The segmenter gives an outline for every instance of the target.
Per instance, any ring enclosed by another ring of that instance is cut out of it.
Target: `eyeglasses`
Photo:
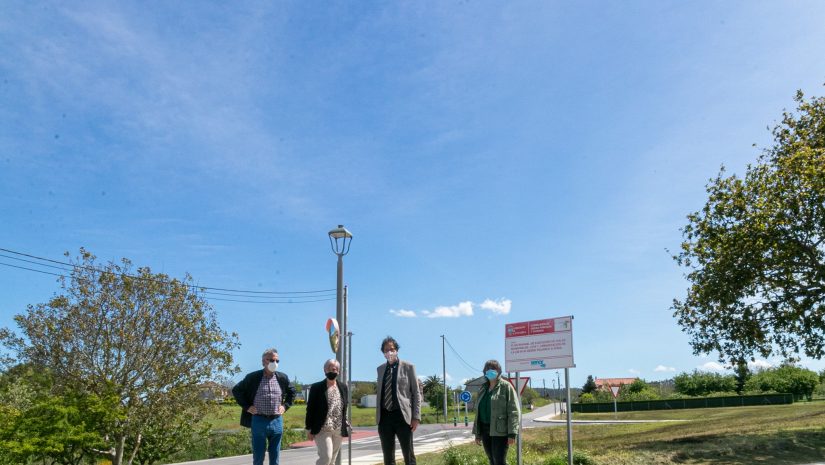
[[[272,362],[279,362],[279,359],[268,359],[265,361]]]

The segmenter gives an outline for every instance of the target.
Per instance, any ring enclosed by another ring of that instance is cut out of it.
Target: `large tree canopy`
[[[70,276],[61,280],[63,291],[44,304],[29,305],[25,313],[14,316],[21,333],[17,335],[6,329],[0,333],[0,340],[16,354],[18,362],[49,369],[54,374],[55,392],[74,392],[106,399],[115,398],[120,420],[110,423],[102,435],[109,439],[110,459],[114,465],[132,461],[144,446],[155,451],[179,444],[196,426],[194,419],[201,418],[208,405],[201,395],[200,384],[234,370],[231,352],[237,345],[237,336],[227,333],[218,326],[215,314],[188,277],[182,281],[163,274],[156,274],[144,267],[133,270],[130,260],[99,265],[91,253],[82,249]]]
[[[686,276],[691,285],[684,300],[673,300],[674,315],[685,332],[689,333],[695,354],[718,352],[720,359],[736,365],[757,355],[765,357],[779,353],[788,360],[803,355],[819,359],[825,354],[825,176],[825,97],[806,100],[801,91],[795,97],[798,107],[796,112],[786,112],[781,122],[773,129],[774,145],[763,151],[756,164],[748,166],[744,177],[726,176],[724,168],[707,186],[708,200],[703,209],[688,216],[688,223],[682,230],[684,240],[679,254],[674,257],[678,264],[690,269]]]

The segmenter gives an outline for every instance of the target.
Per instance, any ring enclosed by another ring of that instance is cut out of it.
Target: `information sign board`
[[[543,370],[575,367],[573,356],[572,323],[573,316],[562,317],[508,324],[505,327],[505,372],[517,372]]]

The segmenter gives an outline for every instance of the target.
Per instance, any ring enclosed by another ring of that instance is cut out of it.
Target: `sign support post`
[[[611,390],[614,400],[614,419],[617,418],[617,398],[620,387],[616,386],[610,386]]]
[[[572,327],[573,315],[555,318],[515,323],[505,325],[505,368],[508,373],[512,371],[516,372],[515,388],[520,392],[520,372],[564,368],[565,372],[568,449],[568,464],[573,465],[572,438],[571,399],[569,381],[569,368],[575,367],[573,356]],[[522,465],[521,412],[521,395],[518,391],[519,409],[519,433],[517,437],[517,453],[518,465]]]
[[[573,465],[573,456],[572,433],[572,422],[571,399],[571,395],[569,379],[569,369],[565,368],[566,401],[567,415],[567,435],[568,457],[568,465]]]
[[[521,392],[522,388],[520,385],[521,380],[520,376],[520,372],[516,371],[515,376],[515,389],[517,394],[519,414],[519,425],[517,437],[516,439],[517,443],[517,465],[522,465],[522,433],[521,435],[523,424],[522,425],[521,404]]]
[[[471,399],[472,397],[470,392],[465,390],[466,391],[461,392],[459,398],[464,404],[465,414],[464,421],[465,427],[468,426],[468,403]]]

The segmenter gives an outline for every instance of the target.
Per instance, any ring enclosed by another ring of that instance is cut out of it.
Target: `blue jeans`
[[[253,465],[263,465],[265,451],[269,452],[269,465],[278,465],[280,449],[281,439],[283,432],[283,417],[280,416],[272,420],[257,415],[253,415],[251,428],[253,459]]]

